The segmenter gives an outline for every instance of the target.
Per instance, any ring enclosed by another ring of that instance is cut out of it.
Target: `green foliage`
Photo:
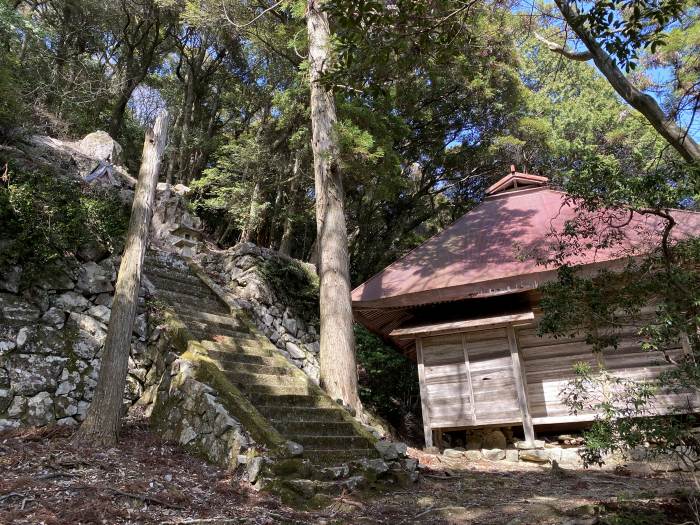
[[[401,426],[403,417],[414,410],[416,402],[419,397],[419,391],[416,364],[388,346],[365,328],[355,324],[356,353],[359,369],[359,393],[363,404],[372,408],[381,416],[397,428]]]
[[[58,177],[49,172],[27,172],[9,169],[9,184],[0,186],[0,222],[3,226],[0,238],[2,249],[0,253],[0,266],[16,263],[22,264],[26,274],[38,272],[48,264],[76,251],[80,246],[97,241],[113,252],[120,251],[128,222],[128,210],[115,194],[92,187],[84,187],[74,179]]]
[[[319,284],[317,275],[295,260],[272,257],[267,257],[259,269],[266,282],[271,286],[273,292],[282,304],[288,305],[299,318],[318,327],[319,317],[318,303],[319,291]]]

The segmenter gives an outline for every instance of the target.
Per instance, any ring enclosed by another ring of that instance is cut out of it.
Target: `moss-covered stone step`
[[[219,352],[209,351],[208,355],[219,362],[226,367],[231,366],[235,366],[240,363],[249,364],[253,364],[274,366],[279,362],[273,357],[244,353],[239,351],[223,352]]]
[[[339,449],[322,449],[316,450],[305,447],[304,456],[310,458],[314,464],[325,465],[338,465],[345,462],[366,458],[370,459],[379,457],[377,450],[373,448]]]
[[[288,374],[288,370],[284,369],[284,377],[280,374],[251,373],[240,371],[233,371],[225,370],[224,373],[228,380],[237,385],[270,385],[277,386],[281,385],[286,386],[301,386],[306,384],[299,378]]]
[[[210,299],[192,296],[185,294],[161,289],[157,289],[156,295],[170,303],[175,307],[182,304],[197,308],[195,310],[219,314],[227,314],[229,311],[228,307],[222,303],[214,299]]]
[[[292,434],[284,437],[286,437],[304,446],[306,450],[337,449],[366,449],[372,446],[371,442],[363,437],[355,435],[340,435],[296,434]]]
[[[157,289],[182,293],[193,296],[197,296],[211,298],[216,301],[219,298],[211,290],[202,283],[194,283],[190,281],[184,281],[180,279],[170,279],[149,275],[148,270],[145,274]]]
[[[349,422],[305,421],[278,421],[274,423],[274,427],[284,436],[294,440],[291,436],[306,435],[315,435],[342,436],[353,435],[354,431],[354,427]]]
[[[344,419],[340,408],[317,408],[290,406],[257,406],[259,412],[271,419],[274,426],[277,421],[301,421],[314,422],[337,421],[343,421]]]
[[[180,270],[155,266],[147,261],[144,265],[143,271],[152,283],[156,285],[156,281],[170,283],[182,283],[194,286],[200,286],[204,285],[201,279],[188,270]]]
[[[219,334],[224,335],[225,333],[229,335],[234,334],[241,328],[240,326],[220,324],[218,323],[212,323],[189,316],[186,316],[182,314],[178,314],[178,317],[189,327],[194,330],[198,330],[204,333],[210,333],[213,335]]]
[[[195,337],[198,340],[209,340],[222,337],[237,337],[242,334],[230,328],[216,327],[209,327],[202,329],[193,323],[185,323],[190,331],[191,335]]]
[[[227,373],[235,373],[256,374],[274,376],[278,377],[278,380],[283,382],[289,380],[285,377],[280,376],[288,376],[293,372],[287,368],[277,366],[263,365],[255,363],[248,363],[234,362],[224,359],[219,361],[223,368]]]
[[[263,394],[248,394],[248,398],[254,405],[271,406],[290,406],[314,408],[334,408],[338,405],[329,398],[325,396],[309,395],[285,395]]]
[[[184,322],[191,320],[218,325],[223,327],[236,328],[242,331],[247,331],[247,327],[239,320],[229,315],[208,313],[195,308],[181,308],[178,317]]]
[[[267,385],[245,384],[235,384],[247,397],[254,394],[285,395],[307,395],[311,393],[311,391],[307,385],[295,385],[291,386],[283,385]]]
[[[227,354],[242,353],[253,355],[257,355],[265,357],[275,357],[274,350],[260,343],[258,339],[248,333],[242,332],[234,336],[224,337],[216,341],[206,341],[201,344],[209,351],[212,356],[218,356]]]

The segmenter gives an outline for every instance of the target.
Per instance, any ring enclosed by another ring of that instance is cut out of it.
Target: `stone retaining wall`
[[[37,279],[34,286],[20,291],[21,268],[15,267],[0,274],[0,431],[22,425],[43,425],[51,423],[74,425],[83,420],[97,384],[101,355],[109,321],[119,257],[99,259],[101,252],[88,250],[83,253],[83,262],[73,259],[51,270],[48,278]],[[130,406],[159,381],[165,365],[159,342],[161,330],[149,329],[145,305],[147,291],[144,285],[139,296],[139,314],[134,325],[124,403]]]

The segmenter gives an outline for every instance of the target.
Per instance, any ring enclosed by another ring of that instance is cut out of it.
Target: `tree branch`
[[[534,32],[536,39],[544,43],[550,51],[561,55],[571,60],[584,62],[593,59],[593,55],[589,51],[579,52],[569,50],[563,45],[561,45],[547,39],[538,33]]]

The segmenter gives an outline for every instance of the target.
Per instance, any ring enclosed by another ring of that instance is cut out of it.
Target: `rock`
[[[249,483],[255,483],[262,468],[263,464],[263,457],[259,456],[256,456],[249,459],[246,464],[246,476]]]
[[[395,446],[393,442],[387,441],[382,440],[375,443],[375,447],[380,454],[383,459],[388,460],[394,460],[398,459],[398,453]]]
[[[80,312],[86,309],[90,303],[83,295],[70,291],[62,294],[56,299],[54,304],[59,308],[70,311]]]
[[[75,284],[70,271],[61,263],[51,265],[47,268],[44,268],[42,277],[36,280],[36,286],[45,290],[71,290],[75,288]]]
[[[111,313],[111,309],[103,305],[96,305],[88,309],[87,314],[100,321],[108,325],[110,319]]]
[[[443,451],[443,456],[450,458],[463,458],[465,455],[465,450],[457,448],[456,449],[448,448]]]
[[[303,446],[293,441],[287,441],[286,446],[289,453],[289,454],[294,457],[303,455],[304,448]]]
[[[102,305],[110,308],[112,307],[113,299],[113,294],[105,292],[97,295],[94,301],[94,303],[98,305]]]
[[[524,441],[519,441],[515,443],[515,447],[520,450],[543,449],[546,443],[542,440],[535,440],[531,443]]]
[[[505,460],[508,462],[518,462],[519,460],[519,454],[517,449],[506,449],[505,454]]]
[[[480,450],[468,450],[463,453],[463,455],[464,459],[471,462],[475,461],[479,461],[484,458],[483,457]]]
[[[289,333],[293,336],[295,336],[297,332],[297,322],[294,318],[290,317],[285,317],[282,324],[287,331]]]
[[[66,417],[64,418],[58,419],[56,422],[57,425],[62,426],[74,427],[78,426],[79,423],[72,417]]]
[[[56,329],[51,327],[40,325],[36,325],[31,327],[23,327],[19,332],[17,336],[17,346],[23,353],[30,354],[63,354],[65,345],[65,337],[63,333]]]
[[[49,393],[44,391],[39,393],[27,400],[26,422],[30,425],[34,425],[38,426],[47,424],[55,420],[53,409],[54,404],[53,399]]]
[[[66,319],[66,315],[65,311],[57,307],[52,307],[41,317],[41,321],[52,326],[59,329],[63,328]]]
[[[137,316],[134,321],[133,332],[138,336],[140,340],[145,341],[147,334],[147,323],[146,319],[145,314],[140,314],[142,315]]]
[[[86,156],[99,160],[104,160],[116,165],[121,164],[122,147],[105,131],[96,131],[87,135],[81,140],[73,145],[79,152]]]
[[[10,378],[8,373],[5,369],[0,367],[0,388],[6,388],[10,386]]]
[[[505,449],[507,445],[506,436],[499,430],[492,430],[492,431],[485,433],[482,438],[482,449]]]
[[[55,414],[57,418],[63,418],[71,416],[74,416],[78,414],[78,401],[68,396],[62,395],[57,395],[54,399],[54,406]]]
[[[320,352],[320,342],[316,341],[305,345],[309,352],[310,352],[315,355],[318,355]]]
[[[366,464],[366,468],[373,473],[378,476],[385,473],[389,471],[389,467],[387,463],[381,459],[376,458],[367,460]]]
[[[197,436],[196,432],[189,426],[185,425],[179,436],[179,441],[181,445],[186,445],[196,438]]]
[[[38,320],[41,315],[41,310],[33,305],[17,296],[10,294],[0,293],[0,325],[1,321],[24,322],[30,322]]]
[[[15,294],[19,292],[19,287],[21,278],[22,270],[21,266],[13,266],[8,269],[0,274],[0,291],[7,291]]]
[[[561,457],[560,462],[563,464],[574,465],[578,465],[582,463],[581,457],[579,453],[579,449],[575,448],[562,448],[561,451]]]
[[[629,463],[625,465],[628,470],[630,474],[637,475],[646,476],[654,474],[654,470],[650,464],[646,462],[639,462],[635,461]]]
[[[288,341],[285,346],[286,350],[293,358],[298,359],[302,359],[306,358],[306,354],[294,343]]]
[[[75,416],[78,421],[83,421],[85,417],[87,410],[89,406],[89,402],[85,401],[79,401],[78,404],[78,410],[76,416]]]
[[[89,261],[81,266],[78,272],[78,276],[77,287],[84,292],[90,294],[95,294],[103,292],[112,292],[114,289],[112,285],[112,274],[104,265],[100,265],[92,261]]]
[[[9,430],[18,428],[20,426],[20,422],[16,420],[4,419],[0,419],[0,432],[3,432]]]
[[[14,396],[12,392],[8,389],[4,389],[0,388],[0,414],[5,412],[11,404]]]
[[[524,461],[539,463],[544,463],[549,462],[550,458],[548,451],[537,449],[530,449],[528,450],[520,450],[519,455],[519,460]]]
[[[481,453],[485,459],[492,461],[498,461],[502,460],[506,458],[506,454],[505,450],[497,448],[492,449],[481,449]]]
[[[91,241],[81,246],[76,250],[76,255],[81,262],[87,262],[91,261],[98,262],[102,260],[109,255],[108,249],[100,243],[95,241]]]
[[[11,387],[18,394],[32,396],[44,390],[54,390],[57,385],[57,379],[68,359],[54,356],[43,356],[23,354],[16,354],[9,357],[7,367],[10,379]]]

